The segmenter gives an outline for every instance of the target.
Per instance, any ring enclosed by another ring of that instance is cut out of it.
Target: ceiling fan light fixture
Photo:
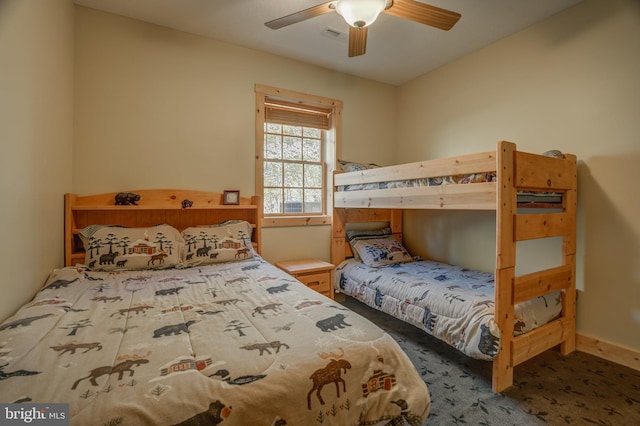
[[[350,26],[358,28],[366,27],[373,23],[381,12],[386,8],[387,0],[338,0],[335,6],[337,11],[345,20]]]

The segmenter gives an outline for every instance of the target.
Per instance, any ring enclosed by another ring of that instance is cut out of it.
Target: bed
[[[497,393],[513,385],[513,371],[515,366],[546,350],[559,345],[562,353],[567,354],[575,350],[575,269],[577,182],[576,156],[568,154],[541,155],[519,151],[514,143],[502,141],[491,151],[386,167],[359,167],[356,171],[334,174],[334,216],[332,238],[332,263],[339,265],[335,278],[336,290],[351,288],[357,299],[365,301],[429,332],[438,327],[434,322],[433,312],[425,307],[423,280],[407,293],[395,288],[396,295],[376,294],[377,283],[370,284],[367,297],[364,288],[349,283],[341,272],[362,266],[346,266],[345,260],[355,256],[347,237],[349,223],[384,222],[389,224],[390,232],[398,242],[402,242],[402,210],[407,209],[473,210],[493,210],[496,214],[496,252],[495,273],[484,279],[492,283],[473,296],[488,296],[485,308],[473,311],[475,316],[450,331],[442,330],[439,337],[471,356],[493,360],[492,388]],[[515,276],[516,242],[549,237],[562,237],[562,258],[559,266],[519,276]],[[536,314],[535,327],[523,324],[524,314],[515,310],[517,305],[531,301],[555,306],[558,312]],[[478,285],[463,279],[441,290],[433,290],[429,297],[439,293],[449,298],[470,298],[468,286]],[[417,181],[445,181],[439,185],[391,185],[387,182]],[[397,282],[406,272],[394,262],[390,262]],[[350,279],[367,282],[379,279],[374,270],[368,272],[369,278],[362,276]],[[477,331],[477,339],[469,343],[460,335]],[[542,202],[532,202],[531,195],[553,197]],[[450,273],[459,278],[474,272],[456,272],[454,266]],[[484,351],[478,351],[477,347],[484,332]],[[430,302],[441,308],[450,301]],[[519,201],[520,194],[525,194],[528,199]],[[341,190],[351,186],[350,191]]]
[[[250,425],[316,424],[325,425],[370,425],[399,424],[422,425],[430,406],[429,392],[409,360],[392,338],[367,320],[300,283],[260,257],[260,198],[240,198],[238,205],[223,205],[221,194],[196,191],[150,190],[126,193],[124,205],[114,205],[116,194],[65,197],[65,267],[54,271],[33,299],[0,325],[0,402],[68,404],[71,425],[113,424]]]

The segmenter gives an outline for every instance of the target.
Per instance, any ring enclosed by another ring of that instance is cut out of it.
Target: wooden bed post
[[[573,166],[573,182],[576,182],[571,189],[566,191],[563,198],[563,207],[567,215],[573,222],[569,227],[570,233],[563,236],[562,252],[563,260],[563,264],[571,267],[571,284],[565,289],[562,300],[562,306],[563,316],[573,321],[570,329],[574,331],[566,336],[566,338],[560,346],[560,350],[563,355],[567,355],[575,351],[576,343],[575,325],[577,296],[576,291],[576,265],[575,261],[576,253],[577,225],[576,227],[577,215],[577,156],[569,154],[564,157],[571,161]]]
[[[495,320],[502,333],[501,348],[493,363],[493,376],[492,387],[494,392],[500,392],[513,384],[513,366],[512,345],[514,325],[513,283],[515,275],[516,247],[514,236],[514,217],[517,207],[516,191],[514,181],[514,164],[515,144],[503,141],[497,144],[496,155],[497,186],[496,209],[496,263],[494,296],[495,300]]]
[[[403,222],[403,211],[400,209],[392,209],[390,212],[390,227],[394,235],[399,234],[402,236]]]
[[[66,193],[64,197],[64,206],[65,210],[64,217],[64,233],[65,237],[64,242],[64,265],[72,265],[72,254],[74,250],[74,235],[73,231],[76,227],[75,218],[70,207],[74,204],[77,197],[75,194]]]
[[[251,203],[256,205],[257,207],[255,215],[255,234],[254,238],[257,252],[261,255],[262,253],[262,237],[261,239],[262,231],[262,223],[263,213],[262,196],[251,196]]]
[[[331,263],[337,267],[341,262],[345,260],[346,255],[345,250],[345,239],[346,235],[345,224],[345,209],[339,208],[333,208],[332,228],[331,249]]]

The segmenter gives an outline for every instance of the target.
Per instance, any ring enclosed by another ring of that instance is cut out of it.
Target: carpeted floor
[[[432,405],[426,425],[479,425],[484,426],[521,425],[576,425],[625,426],[640,425],[640,372],[578,351],[565,357],[555,350],[550,350],[516,367],[514,374],[514,386],[502,394],[494,394],[491,390],[491,363],[472,359],[414,327],[368,307],[348,296],[342,303],[354,311],[368,318],[392,335],[408,355],[430,390]]]

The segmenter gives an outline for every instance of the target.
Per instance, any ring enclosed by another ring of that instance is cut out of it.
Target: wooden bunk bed
[[[576,156],[569,154],[557,158],[518,151],[513,143],[501,141],[493,151],[345,173],[336,173],[334,181],[335,187],[379,182],[438,177],[442,176],[494,172],[496,177],[495,182],[348,191],[335,191],[334,196],[334,212],[332,238],[332,263],[338,265],[353,254],[346,238],[346,224],[356,222],[389,222],[393,233],[398,240],[402,240],[402,209],[477,210],[494,210],[496,214],[496,251],[494,296],[495,306],[495,320],[502,333],[501,349],[493,361],[492,385],[494,392],[500,392],[513,385],[513,370],[515,366],[550,348],[560,345],[561,353],[567,355],[575,350],[575,308],[576,300],[575,277],[577,183]],[[519,276],[515,276],[516,256],[516,242],[557,236],[562,238],[562,262],[560,266]],[[562,291],[562,313],[558,318],[527,333],[514,337],[514,305],[555,291]],[[519,209],[518,196],[522,191],[551,192],[563,195],[561,203],[554,205],[535,205],[538,209]]]

